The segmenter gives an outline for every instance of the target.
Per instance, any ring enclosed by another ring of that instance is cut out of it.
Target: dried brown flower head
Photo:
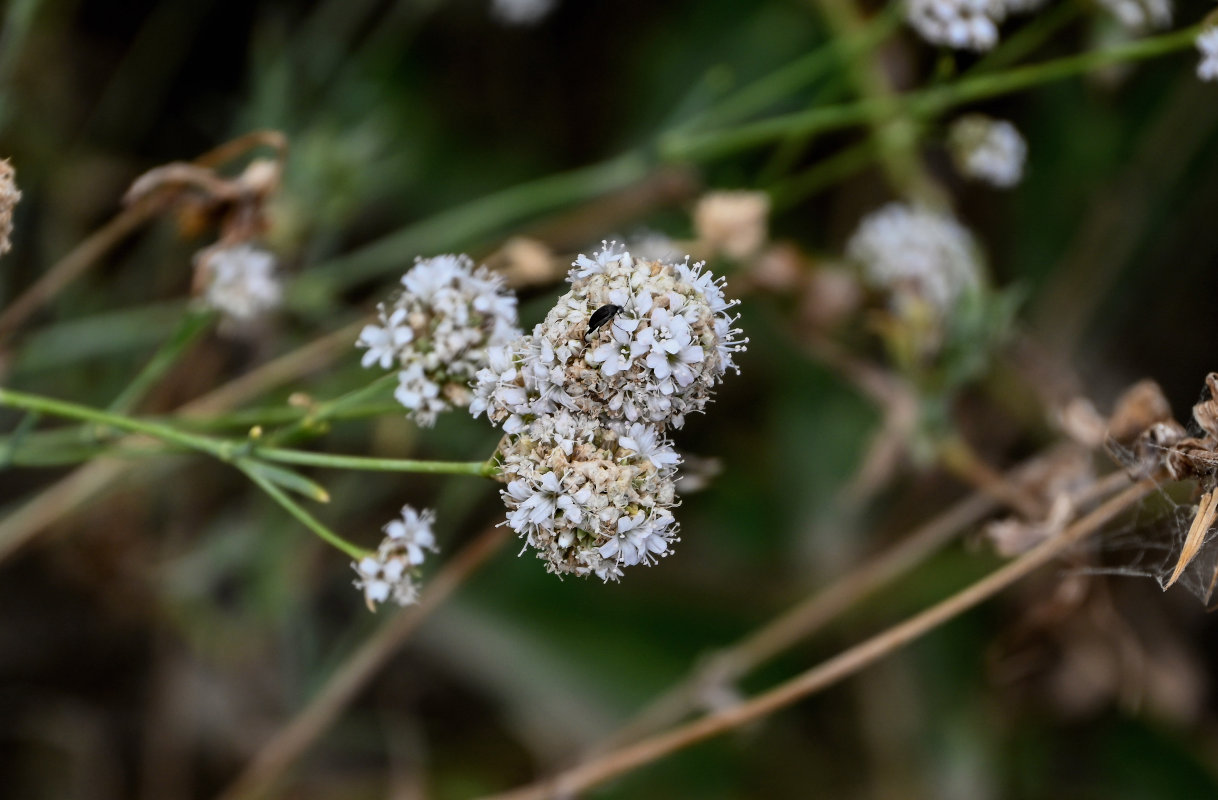
[[[15,183],[15,170],[8,160],[0,160],[0,255],[6,253],[11,247],[12,218],[13,210],[22,196]]]

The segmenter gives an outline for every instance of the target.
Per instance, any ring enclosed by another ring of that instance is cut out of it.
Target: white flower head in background
[[[233,321],[248,322],[279,305],[283,290],[275,274],[276,258],[270,253],[246,243],[232,245],[217,245],[199,252],[195,258],[196,283],[206,305],[220,312]]]
[[[491,16],[503,24],[510,26],[528,26],[535,25],[551,13],[557,4],[557,0],[491,0]]]
[[[980,286],[981,276],[978,247],[969,231],[949,215],[900,203],[891,203],[866,217],[848,242],[847,255],[861,266],[864,280],[875,288],[889,291],[899,309],[912,295],[943,316],[948,314],[962,293]]]
[[[595,575],[605,581],[618,580],[624,567],[652,563],[670,553],[678,528],[670,509],[675,505],[674,472],[680,459],[659,430],[643,423],[605,422],[562,411],[536,419],[518,433],[507,437],[501,447],[501,465],[507,486],[501,493],[508,510],[506,522],[545,563],[548,571],[558,574]]]
[[[756,253],[767,240],[767,221],[770,208],[769,196],[762,191],[713,191],[702,196],[696,205],[693,216],[694,226],[698,237],[712,248],[738,260],[744,259]]]
[[[998,42],[998,24],[1005,16],[1006,6],[1003,0],[908,0],[906,8],[906,18],[911,27],[924,39],[931,44],[975,51],[985,51],[990,49]]]
[[[13,227],[12,217],[14,209],[21,198],[21,193],[16,186],[15,177],[15,170],[8,160],[0,159],[0,256],[7,252],[11,247],[11,235]]]
[[[949,149],[958,170],[965,176],[988,183],[998,188],[1007,188],[1017,185],[1022,178],[1027,151],[1026,142],[1011,122],[994,119],[981,114],[966,114],[952,123],[949,133]]]
[[[475,268],[471,259],[464,255],[446,255],[420,260],[402,278],[403,289],[391,303],[378,306],[378,323],[364,326],[356,345],[366,350],[361,361],[364,367],[398,368],[399,385],[394,395],[419,425],[433,425],[437,415],[448,408],[467,406],[470,401],[469,384],[477,372],[488,364],[488,353],[520,337],[516,322],[516,297],[505,288],[502,278],[483,267]]]
[[[368,609],[374,611],[376,604],[391,600],[402,606],[410,605],[418,601],[420,567],[424,560],[426,551],[437,551],[432,526],[435,519],[434,511],[426,510],[420,513],[408,505],[402,508],[401,517],[390,522],[383,528],[385,537],[374,554],[366,556],[352,565],[358,576],[354,585],[363,592]]]
[[[1099,0],[1100,4],[1116,17],[1123,27],[1133,33],[1144,33],[1151,30],[1164,29],[1170,26],[1173,15],[1172,0]]]
[[[1204,81],[1218,81],[1218,26],[1203,29],[1198,35],[1195,44],[1200,53],[1202,58],[1197,67],[1197,76]]]
[[[478,374],[470,409],[475,416],[484,412],[508,433],[519,433],[530,420],[562,409],[595,419],[648,423],[681,428],[686,414],[703,409],[727,369],[737,369],[732,357],[747,344],[729,311],[736,303],[723,297],[723,282],[699,264],[639,260],[615,244],[607,244],[600,252],[577,258],[569,277],[572,287],[530,334],[490,355],[489,366]]]

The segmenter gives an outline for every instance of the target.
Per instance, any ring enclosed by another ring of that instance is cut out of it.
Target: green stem
[[[217,315],[211,311],[200,312],[196,311],[185,315],[174,332],[130,383],[114,400],[106,409],[111,412],[127,413],[133,410],[146,394],[175,364],[188,347],[202,334],[207,331]]]
[[[244,458],[235,463],[254,483],[299,521],[325,541],[357,561],[370,553],[368,551],[345,540],[314,517],[279,488],[252,469]]]
[[[416,253],[443,251],[520,222],[539,214],[622,188],[643,178],[653,166],[652,159],[637,151],[631,151],[603,162],[534,180],[499,191],[438,214],[383,237],[354,252],[313,268],[298,278],[290,289],[293,305],[311,305],[337,291],[394,270],[401,270]]]
[[[132,432],[145,434],[161,440],[208,453],[222,460],[231,460],[233,453],[232,445],[223,441],[184,432],[165,424],[141,420],[64,401],[0,388],[0,405],[98,424]]]
[[[966,77],[994,71],[1008,66],[1034,52],[1057,33],[1081,15],[1084,9],[1081,3],[1074,0],[1059,3],[1037,14],[1036,18],[1010,36],[1004,37],[997,47],[978,60],[964,73]]]
[[[705,160],[749,149],[795,134],[821,133],[874,121],[878,114],[908,113],[920,118],[934,117],[953,107],[1082,74],[1110,64],[1149,59],[1192,46],[1199,28],[1194,27],[1108,49],[1099,50],[994,74],[984,74],[962,79],[952,84],[908,93],[892,98],[868,98],[855,102],[778,116],[720,131],[700,134],[681,131],[673,132],[662,138],[659,148],[663,161]]]
[[[490,461],[460,462],[426,461],[339,455],[269,447],[256,447],[255,456],[266,460],[301,465],[340,469],[431,474],[443,474],[466,475],[478,477],[492,477],[498,474],[498,468]]]

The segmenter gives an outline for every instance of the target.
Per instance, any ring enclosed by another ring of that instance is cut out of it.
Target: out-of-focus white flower
[[[922,38],[932,44],[976,51],[990,50],[998,42],[998,23],[1003,19],[1006,9],[1003,0],[909,0],[906,9],[906,20]]]
[[[1167,28],[1171,24],[1173,13],[1172,0],[1099,0],[1100,4],[1116,17],[1123,27],[1134,33],[1142,33],[1152,30]]]
[[[11,248],[12,216],[14,209],[21,197],[21,193],[18,189],[15,182],[15,171],[8,160],[0,159],[0,255],[5,254]]]
[[[695,229],[699,238],[715,249],[735,259],[744,259],[756,253],[767,240],[767,220],[770,208],[770,201],[767,193],[756,191],[714,191],[703,195],[696,205],[693,217]]]
[[[1001,188],[1008,188],[1018,184],[1022,178],[1027,149],[1026,143],[1014,125],[1004,120],[997,120],[981,114],[969,114],[961,117],[952,124],[949,134],[949,145],[954,161],[962,174]]]
[[[667,553],[676,540],[677,525],[669,509],[675,505],[674,473],[679,458],[658,430],[641,424],[606,423],[584,416],[561,411],[537,418],[518,433],[509,435],[501,446],[501,466],[507,486],[501,493],[508,510],[507,522],[546,563],[547,570],[558,574],[595,575],[605,581],[619,579],[622,567],[653,563]]]
[[[392,600],[403,607],[417,602],[419,595],[419,569],[425,558],[425,551],[437,551],[432,527],[435,517],[433,510],[420,513],[408,505],[403,507],[400,519],[391,520],[383,529],[386,535],[375,553],[351,564],[358,576],[354,585],[364,592],[366,603],[370,610],[375,610],[375,604]]]
[[[902,304],[908,296],[916,297],[941,314],[947,314],[962,293],[980,285],[980,266],[977,246],[969,231],[948,215],[899,203],[891,203],[865,218],[848,243],[847,255],[862,266],[864,279],[873,286],[891,292],[895,303]]]
[[[518,338],[521,332],[516,328],[516,297],[505,289],[502,279],[483,268],[476,268],[467,256],[446,255],[418,261],[402,278],[403,290],[391,304],[378,307],[378,324],[366,325],[356,344],[366,350],[362,359],[363,366],[398,367],[399,385],[394,395],[419,425],[432,425],[439,413],[451,407],[470,405],[469,381],[488,363],[488,353]]]
[[[479,372],[470,409],[476,415],[483,413],[509,433],[519,432],[528,421],[563,408],[595,419],[637,421],[655,425],[681,427],[686,414],[701,410],[727,369],[737,369],[732,357],[746,346],[731,309],[735,302],[724,299],[722,279],[716,278],[700,264],[643,261],[611,243],[591,257],[580,255],[571,272],[572,287],[531,334],[492,354],[489,367]],[[588,328],[594,312],[612,305],[619,309],[595,331]]]
[[[537,24],[549,14],[557,4],[557,0],[492,0],[491,7],[491,13],[493,17],[503,24],[513,26],[528,26]]]
[[[1218,27],[1211,27],[1199,32],[1196,41],[1196,46],[1201,54],[1202,58],[1197,67],[1197,76],[1204,81],[1218,81]]]
[[[204,302],[233,320],[248,321],[277,306],[281,300],[282,289],[274,273],[276,260],[270,253],[244,243],[237,245],[214,247],[201,251],[196,258],[196,274],[202,288]]]

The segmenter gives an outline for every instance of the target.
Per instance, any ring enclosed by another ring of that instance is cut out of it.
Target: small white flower
[[[952,124],[949,134],[949,143],[952,155],[960,172],[966,176],[983,181],[1000,188],[1008,188],[1018,184],[1022,177],[1027,149],[1026,143],[1014,125],[1006,121],[993,119],[981,114],[969,114],[959,118]]]
[[[875,287],[890,291],[899,307],[908,296],[917,297],[942,314],[947,314],[962,293],[978,286],[981,279],[977,247],[970,233],[954,219],[945,214],[892,202],[866,217],[848,242],[846,254],[862,266],[864,278]]]
[[[202,277],[204,302],[233,320],[248,321],[277,306],[281,300],[282,290],[274,275],[275,259],[270,253],[247,244],[215,247],[200,252],[196,259],[196,269]]]
[[[434,512],[428,510],[420,513],[408,505],[403,507],[400,518],[389,522],[383,529],[385,537],[374,554],[363,557],[352,565],[358,577],[354,585],[364,592],[366,603],[370,610],[375,610],[375,604],[393,600],[403,607],[417,602],[419,597],[419,568],[425,557],[425,551],[437,551],[432,527],[435,517]]]
[[[506,290],[500,277],[474,265],[467,256],[444,255],[420,260],[401,279],[403,290],[391,304],[378,307],[378,324],[365,325],[356,344],[366,350],[360,362],[366,367],[399,368],[399,385],[394,395],[418,424],[433,425],[438,414],[454,406],[470,406],[476,414],[487,409],[501,375],[512,368],[510,353],[504,353],[504,345],[518,338],[521,332],[516,328],[516,297]],[[488,386],[471,394],[469,384],[489,363],[493,355],[496,360],[493,379],[488,375]]]
[[[1210,27],[1199,33],[1195,43],[1201,54],[1202,58],[1197,67],[1197,76],[1204,81],[1218,81],[1218,27]]]
[[[998,42],[998,24],[1003,19],[1006,9],[1003,0],[909,0],[906,9],[906,20],[922,38],[932,44],[976,51],[990,50]]]
[[[652,427],[641,423],[634,423],[624,430],[627,435],[622,435],[619,439],[620,446],[638,453],[652,462],[656,469],[664,471],[674,467],[680,462],[680,458],[670,444],[659,431]]]

